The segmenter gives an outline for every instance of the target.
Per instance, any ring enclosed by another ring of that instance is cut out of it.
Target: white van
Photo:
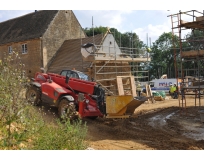
[[[149,82],[150,86],[152,91],[157,91],[157,92],[161,91],[165,91],[165,93],[169,93],[170,84],[173,84],[173,86],[175,82],[177,85],[177,80],[176,78],[172,78],[170,79],[155,79]],[[181,79],[178,79],[178,87],[180,90],[180,87]]]

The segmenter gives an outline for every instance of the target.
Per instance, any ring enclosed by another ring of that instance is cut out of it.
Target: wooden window
[[[12,54],[12,46],[9,46],[8,49],[8,53],[11,54]]]
[[[27,52],[27,44],[22,44],[22,54],[26,54]]]

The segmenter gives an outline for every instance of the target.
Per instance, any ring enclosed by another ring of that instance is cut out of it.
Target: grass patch
[[[56,125],[52,125],[51,123],[45,123],[42,116],[43,116],[42,111],[37,110],[32,106],[26,102],[25,97],[22,93],[25,93],[26,88],[29,82],[25,72],[25,67],[20,58],[18,54],[14,52],[12,55],[5,55],[4,57],[0,62],[0,150],[19,150],[24,149],[31,150],[82,150],[87,148],[87,144],[85,142],[85,138],[87,133],[87,129],[86,124],[83,124],[81,120],[76,121],[71,124],[69,120],[63,122],[57,119]]]

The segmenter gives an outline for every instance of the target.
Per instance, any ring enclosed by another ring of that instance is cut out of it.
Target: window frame
[[[63,70],[60,74],[60,75],[65,76],[67,75],[67,71],[65,70]]]
[[[28,50],[27,43],[25,43],[21,45],[22,53],[23,54],[27,54],[28,52]]]
[[[12,54],[13,50],[12,51],[12,46],[8,46],[8,53],[11,54]]]

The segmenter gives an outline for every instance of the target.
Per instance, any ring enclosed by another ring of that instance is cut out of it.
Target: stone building
[[[34,77],[35,72],[39,71],[42,66],[47,72],[47,69],[51,59],[56,53],[64,42],[66,40],[71,39],[82,38],[86,37],[86,36],[80,24],[71,10],[47,10],[43,11],[37,11],[12,19],[5,21],[0,23],[0,59],[2,59],[5,54],[12,54],[13,51],[18,53],[21,57],[23,63],[25,64],[28,77]]]

